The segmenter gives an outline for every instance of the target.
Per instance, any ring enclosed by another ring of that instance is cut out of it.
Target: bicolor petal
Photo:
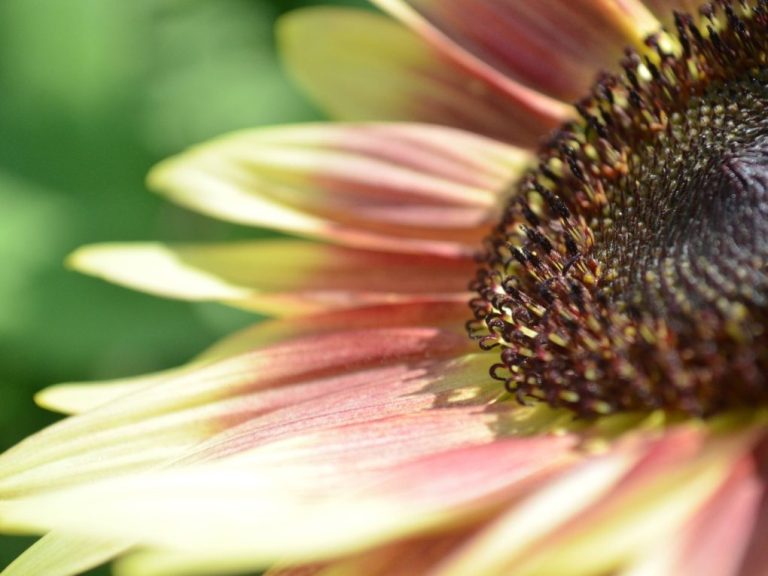
[[[236,565],[258,566],[285,554],[296,541],[295,518],[305,518],[308,533],[330,518],[354,529],[333,531],[326,540],[307,538],[306,557],[323,557],[388,539],[393,533],[412,534],[454,516],[484,509],[493,501],[574,460],[572,436],[514,437],[514,425],[502,421],[520,409],[513,404],[493,405],[498,389],[484,386],[486,362],[482,355],[467,355],[468,343],[454,332],[412,327],[338,331],[285,341],[221,360],[222,350],[205,355],[187,369],[153,378],[135,391],[39,433],[0,457],[3,530],[58,530],[83,536],[110,515],[117,531],[100,532],[100,538],[110,542],[137,542],[157,549],[125,561],[135,574],[163,573],[162,566],[211,566],[220,560],[223,545]],[[207,520],[200,536],[210,528],[208,504],[220,511],[222,540],[198,548],[206,554],[180,557],[190,534],[176,531],[180,540],[172,542],[159,537],[188,513],[180,513],[185,497],[201,505],[186,511]],[[258,546],[230,539],[244,527],[241,521],[267,523],[250,529],[273,533]],[[63,517],[84,521],[87,514],[71,515],[64,510],[83,496],[100,512],[76,527]],[[138,533],[139,519],[121,518],[146,506],[140,517],[151,514],[158,533]],[[111,506],[128,500],[116,493],[129,487],[140,499],[122,511]],[[235,520],[231,506],[246,497],[253,509]],[[420,315],[410,309],[391,323],[413,323]],[[310,499],[318,508],[307,509],[306,478],[313,478]],[[174,502],[154,491],[169,489],[181,499]],[[274,520],[278,509],[287,514],[276,526]]]
[[[530,160],[527,152],[495,141],[452,129],[421,125],[360,124],[327,126],[313,125],[258,130],[229,136],[161,163],[149,174],[149,186],[185,206],[219,218],[243,224],[267,227],[338,243],[385,250],[455,253],[475,249],[500,206],[500,199]]]
[[[476,266],[471,258],[378,252],[296,241],[267,240],[217,245],[105,244],[81,248],[69,258],[69,264],[79,270],[125,286],[163,296],[200,301],[219,301],[268,314],[280,316],[305,314],[331,309],[353,308],[390,303],[459,299],[467,293],[467,280]]]
[[[766,414],[755,408],[696,420],[672,410],[601,415],[560,408],[570,395],[555,384],[576,377],[586,393],[613,387],[642,362],[613,355],[630,337],[640,342],[674,340],[674,330],[648,334],[635,325],[603,322],[613,275],[590,257],[601,226],[574,227],[577,206],[609,197],[590,174],[631,182],[632,147],[613,155],[609,133],[647,126],[649,135],[665,129],[669,116],[654,103],[687,85],[672,81],[696,60],[676,61],[665,36],[645,37],[670,21],[671,8],[697,9],[696,0],[606,0],[517,2],[513,0],[374,0],[402,23],[371,12],[326,8],[295,12],[284,19],[279,33],[293,74],[324,107],[341,118],[417,120],[426,124],[367,123],[263,129],[232,135],[161,163],[150,175],[149,184],[179,204],[233,222],[276,229],[307,238],[214,245],[112,244],[82,248],[70,260],[76,268],[118,283],[169,297],[218,301],[282,317],[240,331],[177,369],[88,386],[72,382],[40,392],[38,403],[73,415],[0,455],[0,531],[46,534],[2,575],[70,576],[117,555],[117,576],[172,576],[270,569],[275,576],[384,576],[412,572],[433,576],[605,576],[759,576],[765,571],[768,510],[765,488]],[[522,380],[501,382],[494,360],[466,337],[467,281],[487,273],[506,277],[480,294],[499,317],[486,319],[505,366]],[[585,89],[596,72],[610,69],[624,46],[644,49],[649,60],[628,51],[621,91],[606,74],[578,124],[568,124],[538,160],[509,141],[532,147],[551,128],[574,116],[575,107],[563,104]],[[676,46],[686,55],[703,42],[715,53],[730,41],[756,42],[763,27],[746,27],[726,5]],[[567,333],[579,333],[586,356],[563,366],[550,352],[569,343],[554,331],[540,331],[558,317]],[[472,257],[494,223],[497,266],[477,273]],[[677,379],[679,354],[665,358],[660,347],[647,364]],[[498,218],[514,211],[510,189],[523,193],[522,220]],[[564,239],[557,247],[537,229],[546,214],[557,217],[547,231]],[[569,258],[564,266],[542,263],[539,250]],[[569,284],[576,266],[590,291]],[[549,367],[540,381],[529,357]],[[578,226],[603,211],[589,206]],[[615,366],[618,380],[603,375],[607,365]],[[742,2],[741,13],[765,14]],[[531,162],[541,163],[537,172],[522,173]],[[732,38],[715,30],[727,21]],[[517,246],[517,225],[528,241]],[[552,285],[569,298],[555,299]],[[591,291],[598,280],[609,290]]]
[[[555,491],[572,500],[567,508],[549,502],[542,509],[557,510],[556,523],[549,526],[544,538],[538,540],[526,523],[536,516],[524,507],[512,507],[507,516],[478,537],[476,543],[465,548],[440,576],[459,574],[471,565],[484,574],[507,574],[513,567],[517,576],[535,576],[565,573],[581,576],[617,572],[642,563],[644,553],[672,538],[717,491],[729,475],[735,462],[739,461],[754,443],[755,435],[747,431],[718,440],[704,427],[683,425],[680,429],[666,431],[658,440],[644,441],[631,435],[610,452],[640,456],[628,468],[616,469],[617,475],[608,478],[598,473],[595,497],[585,497],[585,490],[592,482],[574,484],[570,493]],[[606,456],[592,460],[584,465],[585,474],[593,466],[600,467]],[[577,511],[579,514],[564,514],[564,509]],[[541,496],[532,495],[533,503]],[[642,444],[631,447],[639,439]]]
[[[335,474],[331,485],[323,481],[333,466],[283,462],[279,467],[254,457],[247,461],[181,468],[119,478],[2,503],[2,522],[22,526],[54,525],[86,534],[102,525],[100,534],[136,539],[150,549],[122,561],[119,573],[148,575],[194,573],[207,569],[229,570],[263,566],[282,557],[310,560],[350,552],[401,536],[413,535],[477,514],[495,503],[509,499],[572,462],[568,438],[520,438],[440,452],[368,475]],[[72,514],[73,506],[89,501],[89,513]],[[307,486],[306,476],[320,480]]]
[[[402,328],[430,326],[460,336],[465,335],[466,305],[463,300],[448,300],[399,304],[390,304],[261,322],[233,334],[216,343],[185,366],[152,374],[100,382],[68,383],[51,386],[38,393],[35,398],[39,406],[68,414],[77,414],[117,400],[131,393],[170,381],[205,365],[242,355],[272,345],[302,337],[307,338],[338,332],[376,328]]]
[[[502,76],[501,84],[518,83],[569,103],[582,96],[593,82],[598,71],[610,70],[615,66],[627,46],[641,47],[646,35],[657,30],[660,24],[639,0],[593,0],[576,4],[563,0],[520,2],[516,0],[373,0],[380,6],[414,29],[440,51],[450,55],[481,76]]]
[[[476,539],[445,560],[439,570],[433,572],[441,576],[455,576],[466,574],[468,570],[490,575],[501,575],[517,560],[524,557],[526,551],[538,541],[546,541],[551,532],[566,522],[577,516],[606,494],[637,460],[638,454],[631,451],[618,451],[613,454],[595,458],[561,477],[556,478],[516,506],[487,530],[479,534]],[[552,514],[551,510],[557,510],[557,514]]]
[[[428,122],[461,128],[524,146],[533,146],[549,131],[573,113],[570,107],[527,87],[497,75],[481,74],[476,68],[423,41],[415,34],[382,16],[371,12],[339,8],[321,7],[296,11],[283,18],[278,29],[281,51],[289,70],[308,94],[333,116],[342,120],[380,120]]]
[[[695,574],[699,576],[735,576],[740,575],[751,533],[760,533],[755,530],[760,512],[760,504],[766,495],[764,482],[752,459],[748,456],[735,463],[727,479],[704,505],[686,524],[680,532],[670,563],[669,576],[680,574]],[[763,563],[755,574],[766,567]]]
[[[140,388],[135,392],[84,414],[63,421],[27,439],[0,457],[0,495],[7,497],[63,485],[159,466],[181,457],[194,446],[224,430],[248,421],[253,425],[269,413],[287,405],[311,407],[334,392],[342,395],[364,384],[369,395],[381,390],[387,399],[379,398],[379,402],[403,403],[394,391],[405,393],[399,382],[413,394],[421,390],[431,381],[445,378],[438,370],[429,371],[430,362],[444,369],[442,361],[466,354],[468,343],[458,335],[433,328],[394,328],[336,332],[316,337],[295,339],[201,366],[193,366],[158,384]],[[424,410],[434,403],[434,394],[426,393],[408,398],[414,409]],[[375,394],[365,401],[376,403]]]
[[[757,445],[751,455],[751,461],[746,463],[746,470],[737,471],[743,473],[737,507],[741,509],[742,521],[746,524],[751,524],[752,529],[746,541],[746,548],[739,564],[737,572],[738,576],[759,576],[763,574],[768,563],[768,495],[766,495],[766,473],[768,462],[768,441],[764,438]],[[756,481],[762,493],[754,511],[744,510],[745,501],[753,497]]]

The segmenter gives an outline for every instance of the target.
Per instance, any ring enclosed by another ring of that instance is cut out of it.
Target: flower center
[[[490,373],[522,402],[532,399],[570,408],[582,415],[663,408],[704,416],[729,407],[768,399],[768,68],[768,2],[747,0],[702,7],[700,18],[677,14],[675,38],[662,33],[648,39],[647,54],[628,52],[621,75],[604,75],[577,108],[582,119],[563,126],[541,150],[538,167],[523,178],[501,221],[487,241],[485,257],[472,288],[477,290],[470,331],[484,349],[499,348],[502,354]]]

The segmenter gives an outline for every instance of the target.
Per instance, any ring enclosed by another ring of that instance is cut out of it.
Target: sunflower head
[[[570,408],[582,415],[663,408],[702,416],[768,396],[767,274],[768,244],[768,36],[768,2],[721,2],[703,7],[699,18],[675,14],[676,34],[661,33],[648,37],[646,52],[627,51],[620,75],[602,75],[588,97],[576,105],[581,118],[563,126],[540,151],[538,166],[523,177],[491,237],[473,288],[478,291],[470,331],[483,348],[500,348],[500,360],[490,371],[521,401],[532,399]]]
[[[701,0],[375,0],[419,35],[373,12],[318,8],[289,17],[281,26],[294,74],[323,105],[351,122],[257,129],[226,136],[165,161],[151,172],[149,186],[181,205],[221,219],[296,235],[212,245],[112,244],[83,247],[69,261],[77,269],[148,292],[193,301],[216,301],[275,316],[224,339],[183,366],[155,374],[92,384],[66,383],[41,392],[38,402],[71,415],[0,456],[0,530],[47,534],[9,567],[2,576],[71,575],[118,556],[117,574],[135,576],[268,571],[269,576],[364,574],[638,576],[752,576],[764,573],[768,512],[765,480],[768,409],[730,409],[768,396],[766,323],[768,192],[768,0],[720,1],[691,16],[664,17],[670,6],[696,8]],[[501,353],[491,372],[510,392],[488,378],[489,357],[466,338],[467,280],[476,274],[471,336]],[[624,54],[620,74],[604,74],[576,107],[561,100],[586,91],[595,71],[610,68]],[[523,147],[562,124],[537,153]],[[493,224],[480,265],[472,257]]]

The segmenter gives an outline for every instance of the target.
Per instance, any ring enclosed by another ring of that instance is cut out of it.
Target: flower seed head
[[[562,127],[540,151],[538,167],[525,175],[490,238],[473,289],[477,290],[470,331],[484,349],[499,349],[500,357],[490,373],[521,401],[540,400],[587,416],[627,410],[665,409],[700,415],[768,399],[768,64],[768,1],[720,1],[704,7],[698,17],[676,13],[674,35],[662,32],[647,39],[647,53],[627,51],[621,75],[602,75],[587,98],[576,105],[581,118]]]

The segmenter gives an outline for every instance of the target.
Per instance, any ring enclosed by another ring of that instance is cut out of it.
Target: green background
[[[259,0],[4,0],[0,4],[0,303],[0,450],[56,419],[31,403],[34,392],[52,383],[112,378],[176,366],[230,331],[254,321],[252,316],[212,304],[179,303],[138,294],[64,269],[65,255],[84,243],[127,240],[212,241],[257,235],[256,231],[206,219],[169,204],[145,190],[144,175],[155,162],[190,145],[234,129],[320,118],[318,111],[300,95],[282,73],[274,47],[273,24],[281,13],[308,4],[364,4],[360,1],[326,2]],[[1,537],[0,567],[6,565],[30,543],[30,539]]]

